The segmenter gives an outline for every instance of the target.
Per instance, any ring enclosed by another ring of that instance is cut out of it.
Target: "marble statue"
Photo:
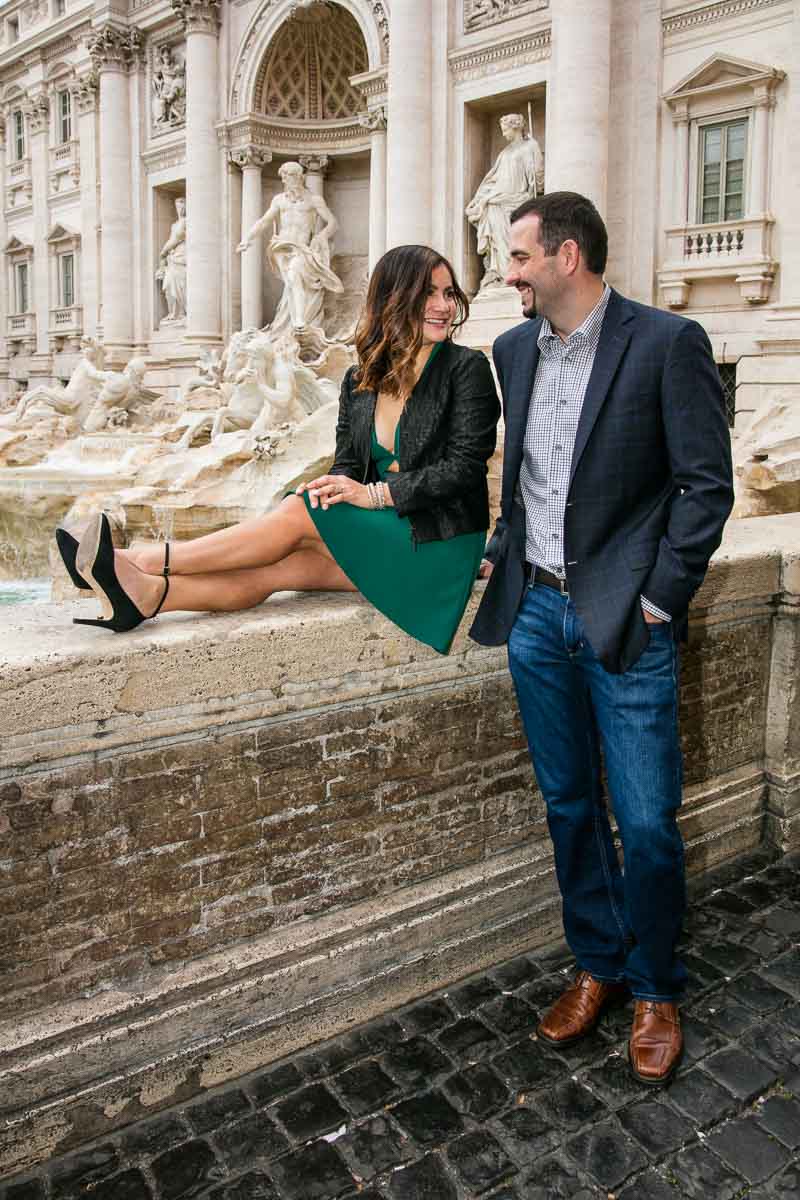
[[[185,321],[187,308],[186,221],[186,200],[182,197],[176,197],[175,204],[177,219],[172,225],[168,239],[161,248],[156,279],[160,282],[168,308],[167,315],[161,319],[160,325]]]
[[[219,406],[206,411],[184,413],[178,424],[186,429],[176,449],[187,451],[201,434],[209,429],[212,442],[229,431],[248,429],[256,440],[268,431],[291,424],[298,424],[323,405],[337,397],[338,389],[331,380],[320,379],[300,361],[298,344],[290,332],[277,339],[262,331],[248,330],[234,336],[226,354],[222,377],[214,391],[209,383],[204,385],[203,398],[219,395]],[[188,394],[196,397],[204,382],[200,378]]]
[[[158,394],[142,387],[147,365],[143,358],[132,358],[122,372],[107,372],[103,385],[81,423],[83,433],[95,433],[127,424],[131,410],[136,404],[157,399]]]
[[[186,97],[185,65],[175,56],[171,47],[164,45],[159,48],[157,62],[154,68],[152,81],[153,91],[153,120],[157,128],[174,128],[185,124]]]
[[[507,271],[510,235],[510,215],[520,203],[543,192],[544,176],[544,160],[539,144],[532,135],[526,134],[524,119],[520,114],[509,114],[500,119],[501,132],[507,143],[484,178],[465,211],[467,217],[477,230],[477,249],[484,262],[485,271],[480,289],[503,283]]]
[[[82,357],[74,370],[66,387],[40,385],[22,394],[12,412],[0,418],[0,425],[4,428],[15,427],[30,427],[45,419],[56,416],[68,418],[67,429],[73,424],[76,432],[82,427],[82,419],[97,399],[110,374],[97,366],[102,358],[102,352],[93,338],[84,338],[81,343]]]
[[[800,511],[800,412],[794,395],[769,390],[755,410],[735,433],[732,446],[735,486],[734,517],[761,516]]]
[[[240,253],[247,249],[255,237],[272,227],[273,232],[267,247],[266,258],[268,266],[283,282],[283,292],[269,331],[276,338],[290,331],[322,326],[322,315],[325,290],[342,293],[344,285],[330,267],[330,240],[338,228],[338,223],[322,197],[305,187],[303,166],[295,162],[287,162],[278,170],[284,190],[275,197],[266,213],[253,225],[237,248]]]

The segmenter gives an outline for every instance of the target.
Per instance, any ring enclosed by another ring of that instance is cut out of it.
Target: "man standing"
[[[508,644],[509,662],[536,776],[547,807],[567,940],[577,960],[578,976],[539,1024],[538,1037],[557,1048],[570,1044],[593,1029],[605,1007],[633,992],[635,1012],[629,1051],[632,1070],[642,1083],[663,1084],[675,1071],[683,1048],[677,1004],[686,972],[675,954],[685,905],[683,848],[676,817],[681,800],[681,760],[678,727],[678,645],[691,598],[701,583],[733,503],[730,446],[719,379],[707,337],[699,324],[626,299],[604,284],[608,233],[592,202],[574,193],[556,192],[524,202],[512,215],[508,285],[518,288],[526,321],[495,342],[494,359],[503,395],[506,429],[501,515],[487,549],[489,582],[470,635],[484,645]],[[620,869],[601,790],[600,749],[623,847],[624,876]]]

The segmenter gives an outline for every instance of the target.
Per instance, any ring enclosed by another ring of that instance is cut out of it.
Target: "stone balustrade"
[[[80,336],[82,329],[82,307],[78,305],[56,307],[50,310],[49,332],[51,336],[62,337],[73,337]]]
[[[0,1004],[0,1173],[10,1173],[514,954],[561,936],[559,908],[542,800],[533,783],[503,650],[476,648],[463,632],[483,585],[479,585],[451,654],[444,658],[402,634],[357,596],[278,596],[250,613],[208,616],[167,615],[123,638],[70,626],[72,614],[93,610],[94,601],[6,608],[0,664]],[[697,872],[768,840],[786,849],[800,844],[800,515],[732,522],[693,607],[690,642],[683,659],[682,721],[686,785],[681,820],[690,871]]]
[[[690,289],[693,283],[728,279],[738,287],[739,297],[752,304],[762,303],[768,299],[771,286],[778,264],[772,257],[772,232],[774,220],[770,215],[710,224],[678,225],[666,230],[666,258],[658,274],[662,297],[671,308],[683,308],[689,303]]]

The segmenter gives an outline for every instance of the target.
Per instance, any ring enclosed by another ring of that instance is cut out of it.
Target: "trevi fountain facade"
[[[388,247],[409,242],[430,243],[450,258],[474,301],[463,339],[488,351],[494,337],[519,319],[517,294],[503,286],[510,210],[529,194],[563,188],[587,193],[606,217],[610,235],[609,283],[634,298],[693,316],[708,330],[727,394],[737,465],[740,516],[800,510],[800,87],[800,0],[8,0],[0,5],[0,175],[2,179],[0,301],[0,579],[53,575],[55,597],[73,594],[50,556],[50,530],[60,521],[76,525],[100,500],[115,517],[120,538],[192,536],[264,509],[332,457],[339,380],[353,358],[353,332],[371,266]]]

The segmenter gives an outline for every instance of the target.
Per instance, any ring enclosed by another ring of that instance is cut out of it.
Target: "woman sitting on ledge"
[[[342,381],[334,463],[329,473],[301,486],[273,511],[197,539],[114,551],[108,518],[100,512],[90,522],[79,543],[63,529],[56,532],[60,553],[76,585],[91,586],[102,604],[104,619],[75,621],[124,633],[160,611],[238,611],[257,605],[276,591],[359,591],[400,628],[444,654],[448,651],[478,573],[489,521],[487,462],[494,452],[499,405],[489,365],[483,353],[452,343],[452,333],[468,316],[468,303],[447,260],[428,247],[412,245],[391,249],[375,266],[356,337],[357,365],[349,369]]]

